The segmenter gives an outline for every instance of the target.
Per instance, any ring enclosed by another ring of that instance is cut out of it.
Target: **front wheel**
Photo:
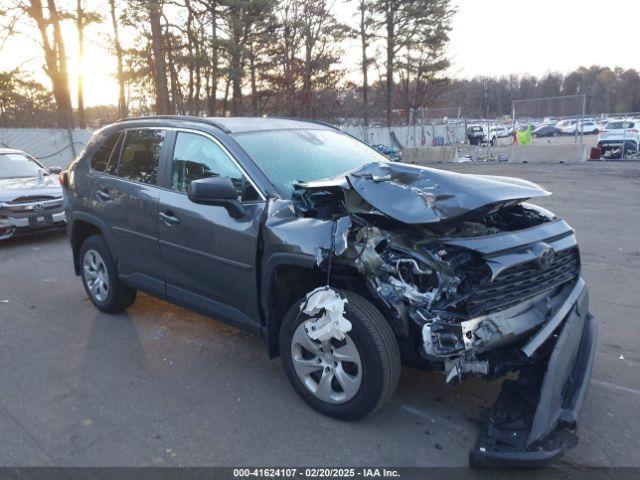
[[[311,407],[329,416],[344,420],[356,420],[378,409],[393,393],[397,386],[401,369],[399,347],[391,327],[376,307],[359,295],[349,292],[343,292],[348,302],[345,307],[345,316],[353,325],[343,340],[314,341],[308,336],[304,324],[309,318],[299,311],[304,299],[295,303],[286,314],[280,329],[279,344],[283,366],[290,381],[297,392]]]

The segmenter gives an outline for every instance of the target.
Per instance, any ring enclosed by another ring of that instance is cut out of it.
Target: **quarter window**
[[[118,169],[118,176],[133,181],[155,185],[157,181],[158,167],[161,150],[166,132],[164,130],[146,129],[132,130],[126,132],[125,143]]]
[[[115,145],[120,135],[119,131],[118,133],[111,135],[102,145],[97,151],[94,155],[91,160],[91,168],[96,171],[100,172],[104,172],[109,161],[111,155],[113,151]]]
[[[191,182],[198,179],[220,176],[230,178],[236,187],[239,197],[244,201],[255,201],[260,199],[257,192],[246,179],[240,170],[226,152],[216,143],[202,135],[185,132],[178,132],[173,153],[171,179],[171,188],[177,191],[187,193]]]
[[[123,140],[126,134],[121,133],[113,150],[110,156],[108,163],[104,172],[110,175],[117,175],[118,169],[119,158],[122,147]]]

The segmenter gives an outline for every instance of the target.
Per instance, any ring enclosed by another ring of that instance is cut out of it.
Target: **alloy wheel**
[[[95,300],[99,302],[105,302],[109,293],[109,278],[105,263],[100,254],[95,250],[92,249],[87,251],[84,257],[83,264],[84,277],[88,290]]]
[[[298,377],[309,391],[317,398],[327,403],[338,404],[344,403],[352,399],[359,391],[362,380],[362,363],[360,355],[355,344],[347,333],[344,340],[331,339],[324,341],[314,341],[308,336],[305,326],[306,322],[302,322],[296,329],[291,340],[291,358],[294,369]]]

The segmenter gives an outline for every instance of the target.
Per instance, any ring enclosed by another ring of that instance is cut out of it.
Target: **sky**
[[[582,65],[590,66],[594,64],[640,69],[639,40],[637,22],[640,17],[640,1],[634,0],[457,0],[458,12],[453,22],[450,45],[448,51],[453,64],[451,74],[456,77],[468,77],[476,75],[505,75],[511,73],[540,75],[549,71],[568,72]]]
[[[451,41],[446,50],[452,64],[447,74],[455,78],[466,78],[478,75],[506,75],[511,73],[541,75],[549,71],[566,73],[580,66],[596,64],[640,69],[637,29],[624,19],[640,19],[640,1],[636,0],[500,0],[452,0],[458,10],[452,24]],[[85,102],[87,106],[117,103],[117,86],[113,75],[116,67],[115,59],[107,49],[110,23],[88,27],[86,34],[85,59],[82,69],[85,73]],[[49,84],[42,68],[41,49],[34,40],[26,36],[19,36],[7,42],[0,52],[0,71],[18,67],[33,74],[39,81]],[[76,58],[76,33],[69,21],[64,27],[68,53],[71,89],[75,93],[78,68]],[[359,60],[358,41],[354,39],[345,44],[344,67],[351,70],[348,78],[358,82],[357,64]],[[336,13],[340,21],[356,26],[355,4],[336,0]],[[623,27],[611,34],[604,26],[616,23],[616,18]],[[91,6],[106,6],[106,0],[91,0]]]

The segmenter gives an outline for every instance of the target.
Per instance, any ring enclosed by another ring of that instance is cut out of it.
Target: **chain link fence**
[[[0,148],[11,148],[25,151],[38,159],[47,166],[58,166],[66,168],[88,141],[92,133],[91,129],[51,129],[17,128],[15,129],[0,129]]]

